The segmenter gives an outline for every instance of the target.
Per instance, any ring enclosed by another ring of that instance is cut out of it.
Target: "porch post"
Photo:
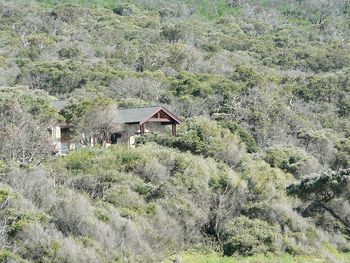
[[[176,136],[176,124],[173,123],[172,126],[172,136]]]
[[[145,129],[144,124],[141,124],[140,127],[140,134],[143,135],[145,134]]]

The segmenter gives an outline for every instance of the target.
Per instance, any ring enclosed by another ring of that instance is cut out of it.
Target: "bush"
[[[304,151],[298,148],[293,147],[289,146],[278,146],[268,150],[266,153],[264,160],[268,163],[273,167],[277,167],[285,171],[289,172],[293,174],[296,174],[299,168],[301,168],[306,161],[310,158]]]
[[[170,23],[170,24],[165,25],[161,28],[161,32],[160,35],[164,38],[168,40],[169,42],[174,43],[178,42],[180,39],[184,38],[185,34],[185,32],[183,26],[180,24],[174,24]]]
[[[78,57],[81,53],[80,49],[71,47],[66,47],[68,48],[63,48],[58,51],[58,53],[60,58],[69,59],[73,58]]]
[[[176,137],[157,137],[156,140],[158,143],[175,147],[183,151],[190,151],[196,154],[202,154],[205,156],[214,156],[218,152],[225,149],[226,144],[228,140],[234,136],[226,129],[222,128],[214,122],[207,119],[203,117],[197,117],[195,118],[189,119],[179,127],[178,133]]]
[[[205,97],[213,93],[213,91],[212,87],[210,87],[206,81],[202,81],[200,80],[200,76],[193,74],[185,72],[180,72],[180,73],[176,75],[174,79],[172,80],[171,87],[173,88],[172,92],[178,97],[182,98],[183,99],[187,97],[193,96],[196,97]]]
[[[61,94],[65,93],[70,92],[77,88],[81,88],[87,81],[85,68],[83,71],[83,66],[78,62],[74,62],[68,61],[66,62],[57,61],[53,62],[39,62],[31,65],[31,67],[27,69],[27,72],[25,81],[29,84],[32,89],[42,89],[52,94]]]
[[[134,14],[136,10],[136,7],[132,5],[128,4],[119,4],[113,8],[113,12],[121,16],[130,16]]]
[[[82,170],[88,170],[91,166],[93,156],[94,158],[94,153],[91,149],[90,151],[86,150],[84,151],[80,151],[76,152],[73,154],[67,155],[65,158],[66,168],[69,170],[73,170],[77,171]]]
[[[224,128],[228,128],[231,132],[239,135],[241,139],[245,144],[247,148],[247,152],[249,153],[253,153],[258,151],[258,147],[256,142],[253,136],[245,129],[240,125],[237,123],[233,121],[221,121],[218,123],[224,127]]]
[[[223,244],[224,255],[231,256],[235,254],[249,255],[280,251],[281,242],[282,238],[275,226],[270,226],[267,222],[256,219],[250,219],[244,216],[241,216],[228,222],[224,230],[223,239],[224,239]]]
[[[232,76],[232,79],[236,81],[240,81],[245,83],[248,88],[253,88],[251,87],[257,86],[261,83],[262,79],[262,78],[253,68],[249,68],[244,66],[238,66],[235,70]]]

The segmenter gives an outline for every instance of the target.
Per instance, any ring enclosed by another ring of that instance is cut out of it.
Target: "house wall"
[[[76,143],[72,141],[71,136],[69,129],[61,129],[61,127],[56,125],[56,126],[51,127],[51,135],[53,144],[58,154],[61,155],[69,153],[70,151],[74,151],[76,148]]]
[[[117,143],[123,144],[127,144],[129,145],[134,143],[133,139],[132,137],[136,134],[139,129],[139,124],[125,124],[121,133],[121,138],[119,138]]]
[[[61,128],[58,126],[54,126],[52,127],[51,128],[51,135],[54,147],[55,147],[55,150],[59,153],[57,154],[61,154]]]
[[[52,139],[58,154],[66,154],[71,151],[75,150],[75,143],[71,141],[70,135],[68,130],[62,132],[61,128],[58,126],[53,126],[51,129],[51,133]],[[135,141],[135,136],[140,129],[140,124],[125,124],[122,128],[121,134],[121,138],[118,138],[117,143],[120,144],[130,145],[134,145]],[[160,123],[154,122],[145,123],[145,129],[152,133],[171,133],[171,125],[163,125]],[[91,146],[94,145],[92,137],[91,139]],[[110,146],[110,142],[105,144],[106,147]],[[64,151],[61,150],[64,143]]]
[[[138,124],[126,124],[123,126],[123,130],[121,133],[121,137],[122,138],[118,139],[118,144],[122,144],[133,145],[135,142],[135,136],[140,129],[140,125]],[[150,123],[145,123],[145,129],[152,133],[163,133],[167,132],[171,133],[171,125],[162,125],[161,123],[153,122],[148,122]]]
[[[152,133],[163,133],[170,132],[171,134],[171,125],[162,125],[161,123],[157,122],[148,122],[150,123],[145,123],[145,129],[149,130]]]

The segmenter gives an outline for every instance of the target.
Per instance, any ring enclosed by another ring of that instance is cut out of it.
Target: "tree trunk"
[[[347,232],[347,234],[350,238],[350,225],[348,221],[349,220],[344,219],[340,216],[334,211],[333,210],[332,208],[325,206],[327,205],[321,204],[320,204],[322,208],[328,212],[336,219],[343,224],[344,227],[346,232]]]

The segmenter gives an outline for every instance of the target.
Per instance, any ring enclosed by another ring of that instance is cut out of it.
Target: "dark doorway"
[[[118,139],[122,138],[121,137],[121,134],[119,133],[112,133],[111,136],[111,144],[117,144],[118,143]]]

